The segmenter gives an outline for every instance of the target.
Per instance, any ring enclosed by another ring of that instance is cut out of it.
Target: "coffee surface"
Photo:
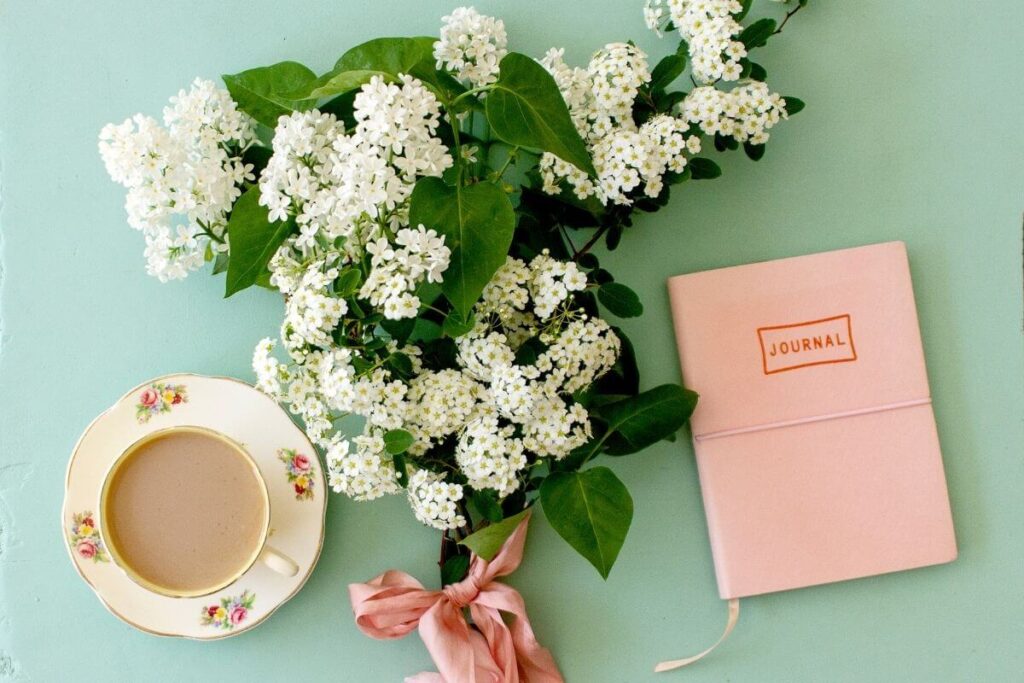
[[[227,442],[207,434],[183,431],[169,433],[144,444],[128,456],[112,477],[105,509],[108,542],[117,549],[123,562],[144,579],[170,592],[195,592],[215,587],[230,579],[250,562],[261,540],[266,512],[262,486],[248,459]]]

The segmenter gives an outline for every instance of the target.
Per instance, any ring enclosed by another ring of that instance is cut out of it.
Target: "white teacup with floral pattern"
[[[258,465],[242,445],[209,427],[181,425],[152,431],[134,442],[112,463],[104,479],[99,495],[100,531],[112,561],[132,580],[147,590],[173,598],[205,596],[230,586],[259,560],[284,577],[294,576],[300,568],[292,559],[267,544],[271,516],[269,490]]]

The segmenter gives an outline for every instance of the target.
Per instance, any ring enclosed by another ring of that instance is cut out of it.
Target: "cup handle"
[[[279,551],[269,546],[265,546],[259,558],[264,564],[274,571],[284,576],[289,577],[295,576],[299,570],[299,566],[290,558]]]

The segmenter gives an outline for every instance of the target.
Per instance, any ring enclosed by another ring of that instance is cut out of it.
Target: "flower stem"
[[[496,173],[495,184],[500,184],[504,174],[513,160],[514,160],[520,148],[518,145],[512,148],[509,152],[506,160],[500,169]]]
[[[791,10],[787,13],[782,21],[772,35],[775,35],[781,33],[784,27],[791,17],[795,15],[804,5],[801,4]]]
[[[473,96],[479,93],[488,91],[493,89],[494,85],[487,85],[470,89],[456,97],[448,108],[454,107],[456,105],[465,98]]]
[[[577,251],[574,260],[578,260],[579,257],[586,253],[588,253],[597,242],[608,230],[608,226],[604,225],[599,228],[587,243]]]

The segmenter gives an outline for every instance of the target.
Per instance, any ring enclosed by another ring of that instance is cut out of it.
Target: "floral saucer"
[[[109,611],[133,627],[152,634],[210,640],[236,635],[257,626],[300,590],[316,564],[322,547],[326,506],[325,479],[315,450],[304,434],[273,400],[240,380],[179,373],[154,379],[133,389],[99,417],[84,431],[73,451],[67,470],[62,526],[73,565]],[[109,467],[127,447],[152,431],[183,425],[207,427],[234,439],[248,449],[266,481],[271,503],[270,537],[272,545],[300,565],[296,576],[284,577],[258,561],[229,587],[204,597],[178,598],[162,596],[140,587],[112,562],[99,530],[98,503],[102,484]]]

